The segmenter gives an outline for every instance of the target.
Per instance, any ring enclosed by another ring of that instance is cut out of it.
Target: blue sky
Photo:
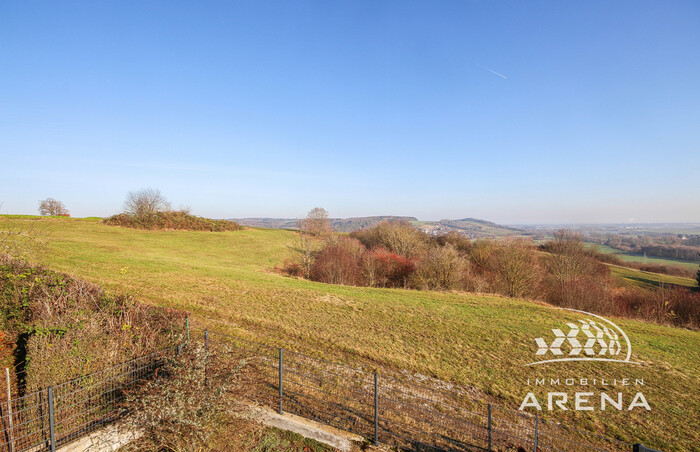
[[[317,205],[327,208],[332,216],[410,215],[425,219],[476,217],[504,223],[663,221],[700,221],[700,3],[695,1],[573,2],[468,1],[266,2],[13,2],[0,0],[0,200],[2,213],[36,213],[38,200],[50,197],[62,200],[75,216],[105,216],[118,212],[128,191],[146,187],[159,188],[175,206],[190,206],[196,214],[220,218],[256,216],[298,217]]]

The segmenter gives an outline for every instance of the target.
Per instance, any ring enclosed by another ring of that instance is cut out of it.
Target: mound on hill
[[[185,211],[164,211],[141,216],[131,215],[124,213],[115,215],[104,220],[103,223],[109,225],[120,226],[141,229],[182,230],[219,232],[224,231],[235,231],[243,229],[238,223],[228,220],[216,220],[192,215]]]

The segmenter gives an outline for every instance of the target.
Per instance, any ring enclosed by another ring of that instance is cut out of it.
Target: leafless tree
[[[541,277],[538,264],[536,251],[532,248],[523,243],[512,243],[503,245],[497,247],[496,258],[496,271],[499,276],[501,290],[504,295],[517,298],[534,295]]]
[[[430,248],[420,262],[414,277],[414,283],[420,288],[428,290],[450,290],[456,288],[463,274],[466,267],[465,263],[454,246],[447,244],[444,246],[434,246]]]
[[[319,207],[315,207],[307,214],[306,218],[299,222],[300,230],[310,235],[317,237],[321,237],[326,235],[331,232],[330,222],[328,212],[323,208]]]
[[[304,277],[308,279],[310,276],[311,267],[317,254],[318,254],[319,248],[318,244],[309,235],[302,232],[299,232],[297,241],[292,245],[288,247],[293,256],[293,260],[300,265],[304,273]]]
[[[406,221],[399,221],[397,222],[388,222],[380,223],[379,227],[382,238],[383,245],[388,249],[397,254],[410,258],[414,258],[422,252],[425,245],[426,238],[424,234]]]
[[[166,199],[159,190],[151,188],[147,188],[133,192],[129,192],[126,200],[124,204],[124,209],[125,213],[132,215],[138,218],[143,218],[158,212],[167,211],[171,209],[170,203]]]
[[[552,254],[548,264],[549,273],[557,282],[563,293],[567,282],[589,273],[591,269],[592,262],[585,248],[580,234],[567,230],[559,230],[554,232],[554,240],[548,244],[548,249]]]
[[[49,216],[69,215],[69,211],[66,207],[63,202],[56,200],[52,198],[47,198],[47,199],[39,201],[39,209],[40,215],[44,216],[51,215]]]

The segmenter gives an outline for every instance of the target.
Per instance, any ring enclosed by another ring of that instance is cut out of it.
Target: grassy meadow
[[[646,288],[651,288],[660,286],[664,284],[670,284],[689,287],[697,287],[697,281],[693,279],[651,272],[611,264],[607,264],[612,274],[621,278],[633,285]]]
[[[327,285],[283,276],[273,269],[282,264],[296,235],[286,230],[254,229],[227,232],[145,231],[104,225],[93,219],[6,217],[0,227],[31,228],[47,238],[50,247],[39,259],[51,267],[104,285],[108,290],[135,292],[141,301],[188,310],[195,324],[249,337],[273,345],[310,352],[334,360],[354,360],[381,370],[402,369],[470,386],[479,397],[516,409],[530,390],[546,405],[546,391],[574,392],[572,388],[527,386],[528,378],[644,379],[644,387],[604,387],[591,385],[577,390],[599,393],[623,393],[625,411],[545,411],[540,414],[546,418],[613,437],[666,450],[690,450],[700,443],[700,332],[625,319],[613,319],[631,338],[634,364],[592,362],[554,363],[528,367],[524,365],[536,360],[534,337],[552,337],[551,328],[565,328],[564,322],[577,320],[575,315],[537,302],[486,295]],[[650,412],[641,409],[625,410],[636,392],[642,392],[652,408]]]
[[[672,266],[678,266],[696,271],[700,263],[691,261],[642,255],[626,253],[618,249],[610,247],[606,245],[594,244],[589,244],[590,247],[596,249],[598,252],[606,254],[612,254],[624,262],[633,262],[651,265]]]

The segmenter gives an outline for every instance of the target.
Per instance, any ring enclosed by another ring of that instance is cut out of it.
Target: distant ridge
[[[352,231],[370,227],[383,221],[402,220],[413,222],[417,221],[417,218],[405,216],[370,216],[366,217],[336,218],[330,219],[332,229],[338,232],[352,232]],[[298,219],[272,218],[244,218],[232,220],[244,226],[269,228],[280,229],[298,229]]]
[[[513,227],[499,225],[493,222],[474,218],[465,218],[453,220],[445,219],[438,221],[419,221],[416,217],[402,216],[366,216],[368,217],[330,218],[332,230],[339,232],[350,232],[374,226],[383,221],[391,221],[402,220],[407,221],[430,235],[442,235],[454,230],[464,234],[471,238],[517,236],[526,234],[524,230]],[[231,219],[244,226],[280,229],[298,229],[298,219],[274,218],[243,218],[241,219]]]

